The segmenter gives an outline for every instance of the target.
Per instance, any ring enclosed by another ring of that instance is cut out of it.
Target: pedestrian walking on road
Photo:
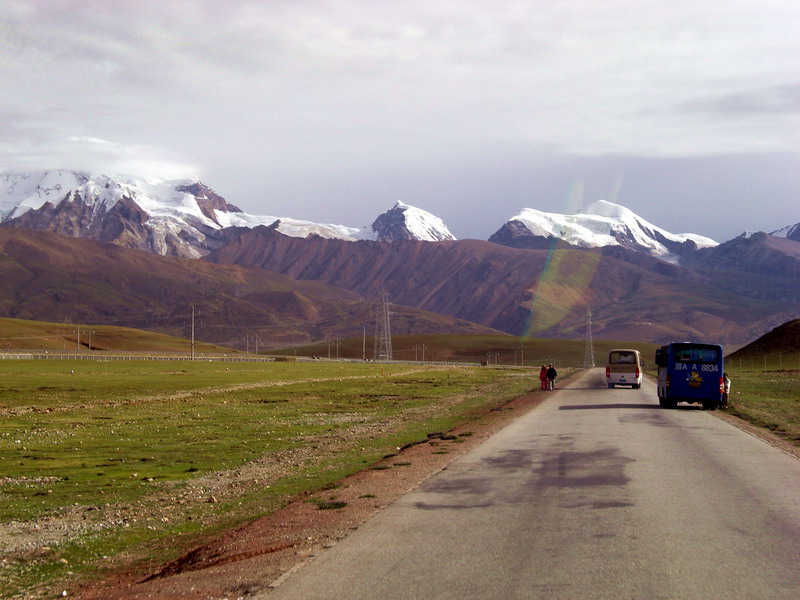
[[[547,375],[548,369],[546,365],[542,365],[540,370],[539,377],[541,385],[541,390],[546,390],[548,387],[548,379]]]
[[[555,380],[557,376],[557,372],[555,368],[552,363],[551,363],[547,369],[547,379],[548,389],[552,391],[555,389]]]

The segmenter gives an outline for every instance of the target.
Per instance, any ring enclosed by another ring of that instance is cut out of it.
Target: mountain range
[[[670,341],[676,339],[713,339],[725,343],[744,343],[800,313],[800,226],[790,226],[773,233],[747,233],[721,244],[697,234],[673,234],[638,217],[625,207],[600,200],[573,216],[525,209],[504,223],[488,241],[456,240],[441,219],[423,210],[400,202],[376,218],[370,230],[284,218],[250,216],[198,181],[167,182],[140,178],[114,178],[64,171],[36,173],[0,175],[0,223],[4,241],[2,262],[29,276],[8,276],[0,302],[4,315],[49,320],[134,318],[123,300],[127,294],[141,310],[152,286],[134,249],[149,250],[147,270],[172,272],[182,257],[193,258],[183,267],[200,273],[174,298],[166,284],[156,296],[160,301],[147,327],[166,331],[157,319],[186,311],[193,286],[203,286],[204,276],[212,282],[202,294],[212,311],[237,312],[255,324],[273,309],[275,320],[259,332],[273,344],[360,334],[370,321],[370,304],[382,289],[388,292],[398,314],[404,312],[407,332],[441,332],[448,327],[541,336],[578,337],[585,335],[589,307],[595,336],[607,339]],[[69,251],[89,262],[93,251],[114,256],[121,266],[105,261],[102,268],[128,273],[124,286],[83,265],[48,275],[48,255]],[[81,273],[91,271],[93,285],[108,279],[106,292],[95,290],[90,300],[55,301]],[[271,273],[271,289],[227,287],[231,268],[244,268],[248,278],[262,277],[251,273]],[[43,233],[35,237],[38,251],[8,253],[33,237],[30,228],[62,234],[53,238]],[[67,249],[64,245],[87,240],[65,240],[64,236],[113,243]],[[277,287],[289,293],[291,301],[273,294]],[[117,299],[104,309],[104,297]],[[287,325],[284,333],[276,323],[284,319]],[[212,303],[214,294],[227,300]]]
[[[0,174],[0,225],[38,229],[148,250],[163,255],[201,257],[223,245],[241,232],[261,225],[271,227],[287,236],[304,238],[313,235],[329,239],[391,241],[408,240],[431,241],[451,241],[456,239],[441,219],[422,209],[400,202],[376,218],[369,229],[299,220],[289,217],[262,216],[245,213],[201,182],[193,180],[172,181],[122,176],[113,177],[70,171],[45,171]],[[500,225],[489,241],[518,248],[544,248],[555,238],[579,248],[595,248],[615,245],[639,251],[673,262],[696,249],[717,246],[717,241],[695,234],[675,234],[653,225],[623,206],[600,199],[574,215],[564,215],[527,208]],[[800,235],[800,227],[794,225],[773,233],[792,240]]]
[[[400,202],[377,218],[369,230],[341,225],[317,223],[285,217],[251,215],[245,213],[199,181],[171,181],[123,176],[113,177],[70,171],[46,171],[42,172],[0,174],[0,225],[51,231],[67,235],[114,243],[122,246],[147,250],[156,254],[197,258],[224,244],[244,230],[263,225],[271,227],[287,236],[304,238],[312,235],[353,241],[364,239],[391,241],[406,239],[437,241],[455,239],[441,219],[423,210]]]
[[[247,337],[260,339],[262,347],[288,345],[348,337],[361,337],[364,325],[369,325],[371,335],[375,318],[372,305],[353,292],[316,282],[296,280],[267,270],[231,265],[218,265],[202,260],[163,256],[106,243],[20,228],[0,228],[0,314],[5,317],[71,323],[100,327],[105,324],[140,328],[189,338],[191,334],[192,311],[196,313],[196,331],[199,339],[244,349]],[[397,305],[393,311],[392,328],[396,334],[424,332],[432,333],[499,334],[495,330],[444,315]]]

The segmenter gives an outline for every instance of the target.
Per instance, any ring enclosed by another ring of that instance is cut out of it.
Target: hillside
[[[742,358],[752,356],[758,356],[780,354],[787,355],[787,365],[794,355],[800,354],[800,319],[795,319],[779,326],[738,350],[729,357],[734,358]],[[797,364],[795,361],[790,364]]]
[[[191,340],[138,329],[106,325],[79,326],[74,324],[4,318],[0,318],[0,349],[5,350],[43,350],[59,352],[85,352],[86,350],[112,352],[182,353],[188,356],[192,352]],[[230,348],[196,341],[194,350],[196,354],[222,354],[231,352]]]
[[[243,349],[246,335],[253,341],[257,335],[264,347],[339,338],[362,336],[365,325],[371,331],[375,321],[372,305],[353,292],[312,281],[296,281],[286,276],[257,269],[231,265],[220,265],[198,260],[163,256],[104,243],[24,229],[0,229],[0,316],[16,318],[99,325],[108,324],[129,326],[190,338],[192,307],[195,311],[195,338]],[[409,308],[396,307],[391,329],[397,333],[457,333],[474,334],[497,333],[484,327],[449,317]]]
[[[206,257],[210,262],[261,267],[301,280],[317,281],[355,292],[362,297],[375,298],[382,285],[396,304],[442,313],[516,335],[582,338],[585,334],[587,305],[592,308],[594,336],[598,338],[663,342],[677,339],[710,340],[732,343],[749,341],[800,309],[797,279],[771,277],[770,293],[765,293],[759,277],[745,278],[715,277],[617,246],[600,249],[578,249],[560,242],[547,249],[520,249],[477,240],[430,242],[409,241],[384,244],[366,241],[351,243],[321,238],[293,239],[261,226],[247,232]],[[729,293],[726,286],[736,286],[737,293]]]

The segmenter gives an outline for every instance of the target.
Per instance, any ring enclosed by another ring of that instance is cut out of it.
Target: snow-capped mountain
[[[287,236],[304,238],[310,235],[348,240],[370,239],[381,241],[400,239],[434,240],[454,239],[441,220],[425,211],[401,203],[377,218],[371,230],[332,224],[324,224],[284,217],[246,214],[199,181],[191,180],[173,181],[122,176],[91,175],[87,173],[62,170],[25,173],[0,173],[0,225],[47,230],[76,237],[84,237],[147,250],[164,255],[199,257],[220,246],[245,229],[268,226]]]
[[[587,248],[610,246],[619,246],[643,252],[665,260],[676,261],[679,256],[689,251],[699,248],[716,246],[717,242],[704,236],[693,234],[673,234],[650,223],[623,206],[601,200],[591,204],[578,214],[570,215],[545,212],[529,208],[524,209],[510,220],[488,240],[493,242],[516,247],[545,247],[554,237],[575,246]]]
[[[769,234],[774,236],[788,239],[800,242],[800,223],[796,223],[798,224],[791,225],[772,232]]]
[[[159,254],[198,257],[227,241],[240,228],[250,228],[260,225],[271,226],[287,236],[304,237],[313,234],[332,238],[357,239],[361,238],[360,229],[336,225],[327,225],[287,218],[246,214],[199,181],[191,180],[172,181],[121,176],[111,177],[71,171],[46,171],[29,173],[7,173],[0,175],[0,224],[48,230],[63,234],[117,243],[124,246],[145,249]]]
[[[389,241],[410,240],[435,241],[456,240],[455,236],[450,232],[442,220],[431,213],[398,201],[394,207],[377,218],[371,226],[377,241]]]

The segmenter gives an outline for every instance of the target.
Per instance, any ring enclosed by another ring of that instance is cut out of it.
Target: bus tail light
[[[610,378],[610,367],[607,366],[606,369],[606,377],[609,378]]]
[[[724,378],[722,377],[720,377],[719,384],[719,389],[720,393],[723,393],[724,391]]]
[[[670,376],[671,375],[667,374],[665,380],[665,385],[666,389],[669,389],[670,387]]]
[[[637,367],[635,370],[635,379],[636,377],[637,381],[640,376],[640,369]]]

